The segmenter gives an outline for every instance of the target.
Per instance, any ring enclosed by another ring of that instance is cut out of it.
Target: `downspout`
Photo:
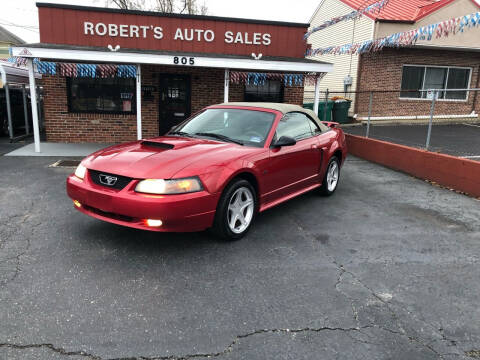
[[[474,96],[472,104],[472,111],[473,113],[476,109],[477,100],[478,96],[478,91],[475,91],[474,94]],[[478,89],[480,85],[480,65],[478,66],[477,77],[476,88]]]
[[[358,55],[359,58],[357,63],[356,80],[355,97],[354,114],[358,114],[358,101],[360,84],[361,72],[363,68],[363,55],[361,54]]]

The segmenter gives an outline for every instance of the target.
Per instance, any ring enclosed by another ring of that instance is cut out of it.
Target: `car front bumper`
[[[191,232],[204,230],[212,226],[219,195],[202,191],[193,193],[172,195],[153,195],[136,193],[134,189],[139,180],[133,180],[121,190],[117,190],[95,184],[91,181],[88,173],[82,181],[73,174],[68,177],[66,183],[67,193],[70,198],[78,203],[74,207],[85,214],[101,220],[129,227],[152,231],[165,232]],[[162,225],[158,227],[151,227],[146,224],[146,219],[162,220]]]

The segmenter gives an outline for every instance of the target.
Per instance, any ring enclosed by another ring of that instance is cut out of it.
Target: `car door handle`
[[[312,144],[311,147],[311,149],[318,149],[318,145],[314,144]]]

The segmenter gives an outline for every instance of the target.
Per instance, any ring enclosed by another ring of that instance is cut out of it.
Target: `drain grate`
[[[465,355],[472,358],[480,358],[480,350],[469,350],[471,351],[467,351],[466,350]]]
[[[80,163],[82,161],[78,160],[60,160],[48,166],[51,167],[58,167],[69,168],[73,168],[77,167]]]

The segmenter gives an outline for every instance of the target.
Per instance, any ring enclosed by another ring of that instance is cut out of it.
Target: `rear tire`
[[[254,220],[257,210],[257,198],[255,189],[249,182],[243,179],[238,179],[231,182],[225,189],[221,197],[217,206],[214,223],[212,230],[214,234],[226,241],[233,241],[238,240],[245,236],[249,230]]]
[[[336,156],[332,156],[332,157],[329,161],[322,183],[321,187],[319,189],[319,193],[324,196],[329,196],[333,194],[337,188],[340,177],[340,164],[339,160]]]

